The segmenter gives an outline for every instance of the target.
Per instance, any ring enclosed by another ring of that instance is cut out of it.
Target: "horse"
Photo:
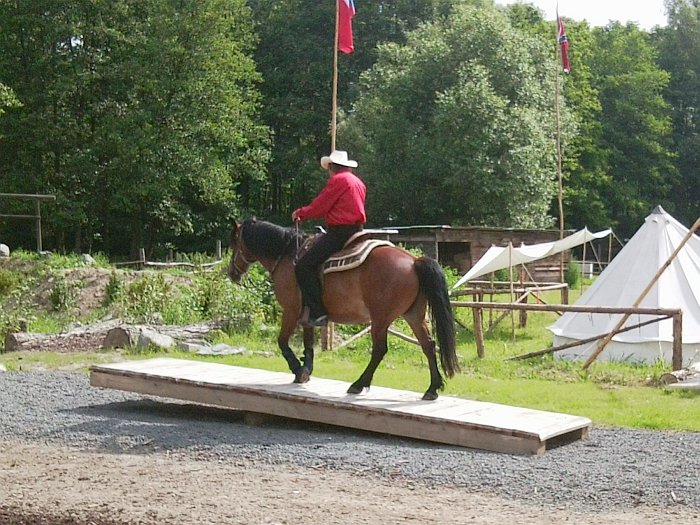
[[[376,246],[360,266],[352,269],[325,274],[323,281],[323,301],[330,322],[344,324],[371,324],[372,351],[370,361],[360,376],[348,389],[348,394],[359,394],[370,387],[375,372],[388,350],[387,340],[389,327],[398,317],[403,317],[411,328],[427,359],[430,373],[430,383],[423,396],[423,400],[435,400],[446,385],[439,370],[436,355],[439,351],[442,372],[450,379],[460,369],[456,352],[455,323],[444,273],[438,263],[432,258],[415,256],[406,250],[393,245]],[[308,382],[313,371],[314,343],[313,327],[303,326],[303,363],[298,359],[289,345],[289,340],[297,326],[303,310],[301,293],[296,281],[294,266],[295,255],[304,237],[296,228],[287,228],[253,218],[233,226],[230,243],[231,257],[227,272],[232,281],[239,282],[252,263],[259,262],[270,275],[277,300],[282,309],[282,317],[277,343],[293,374],[295,384]],[[439,350],[429,332],[426,316],[429,306]]]

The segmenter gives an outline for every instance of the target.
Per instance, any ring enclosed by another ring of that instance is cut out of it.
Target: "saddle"
[[[370,254],[372,250],[380,246],[394,246],[393,242],[369,238],[371,232],[365,231],[359,231],[351,236],[346,242],[342,249],[334,254],[323,264],[321,273],[324,274],[349,270],[360,266]],[[318,235],[314,235],[305,241],[300,248],[296,257],[297,260],[303,256],[318,239]]]

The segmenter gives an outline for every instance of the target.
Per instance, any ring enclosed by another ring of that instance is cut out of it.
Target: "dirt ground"
[[[223,462],[151,453],[139,455],[92,453],[51,446],[0,441],[0,522],[4,525],[32,525],[201,524],[205,525],[252,524],[394,524],[405,523],[428,524],[557,524],[584,523],[632,525],[670,521],[675,524],[698,523],[698,514],[640,507],[634,510],[591,515],[564,509],[539,508],[488,494],[475,494],[458,487],[429,487],[404,480],[387,481],[366,475],[291,466],[276,466],[251,462]]]

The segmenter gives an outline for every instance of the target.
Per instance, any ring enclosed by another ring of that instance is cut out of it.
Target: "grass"
[[[497,365],[493,363],[467,363],[462,372],[449,380],[443,394],[477,400],[583,416],[589,418],[597,425],[617,426],[635,428],[700,431],[700,405],[695,395],[648,386],[643,381],[656,371],[654,367],[640,367],[633,372],[618,370],[623,365],[594,364],[590,374],[582,374],[578,368],[549,359],[550,363],[539,363],[534,370],[529,370],[527,365]],[[414,347],[411,357],[403,351],[392,348],[375,375],[373,385],[409,390],[421,393],[427,388],[429,377],[427,367],[418,356],[423,354]],[[359,376],[368,361],[367,351],[317,352],[314,376],[351,382]],[[284,372],[288,371],[285,361],[278,355],[247,354],[213,359],[228,364]]]
[[[583,371],[581,363],[558,360],[549,355],[526,360],[508,361],[510,357],[551,347],[552,335],[546,328],[556,320],[556,314],[529,312],[526,328],[515,327],[508,315],[487,338],[484,359],[477,358],[470,309],[455,309],[458,325],[457,349],[462,372],[448,380],[444,394],[478,400],[584,416],[598,425],[653,429],[700,431],[700,404],[695,394],[658,387],[658,378],[670,368],[661,364],[643,366],[595,361],[588,371]],[[217,341],[248,348],[248,354],[232,356],[198,356],[181,352],[156,353],[150,352],[98,352],[83,354],[32,353],[0,354],[0,361],[9,371],[63,369],[88,371],[91,364],[163,356],[210,361],[288,373],[287,364],[278,352],[276,341],[279,310],[274,304],[265,276],[260,272],[252,275],[247,287],[235,287],[216,274],[198,275],[184,293],[168,283],[152,276],[129,286],[114,281],[115,304],[134,317],[156,315],[165,304],[168,308],[162,317],[188,322],[209,316],[244,317],[232,334],[219,334]],[[391,336],[389,352],[376,373],[373,384],[423,393],[427,387],[430,375],[420,348]],[[369,360],[371,345],[369,337],[363,337],[348,346],[328,352],[316,352],[314,376],[352,382],[359,376]],[[11,311],[2,307],[2,298],[10,305],[14,294],[30,295],[26,284],[19,288],[17,275],[6,269],[0,280],[5,285],[0,297],[0,325],[13,326],[20,314],[29,320],[31,331],[49,333],[60,331],[70,319],[64,312],[38,313],[34,310]],[[337,333],[345,339],[361,328],[337,326]],[[50,266],[79,265],[82,261],[69,257]],[[549,303],[560,303],[558,292],[548,292],[542,297]],[[298,333],[291,345],[300,355],[302,346]],[[570,303],[575,302],[582,289],[571,290]],[[400,322],[396,326],[407,334],[407,327]],[[28,276],[24,265],[22,275]]]

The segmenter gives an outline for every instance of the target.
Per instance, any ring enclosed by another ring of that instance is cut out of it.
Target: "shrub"
[[[114,303],[117,301],[124,289],[124,281],[120,279],[116,272],[112,272],[109,280],[105,288],[105,296],[104,305],[106,306]]]
[[[76,283],[71,283],[61,277],[56,277],[50,294],[50,299],[52,307],[55,311],[62,312],[68,311],[76,305],[77,300],[79,293],[80,284]]]
[[[569,289],[574,289],[578,287],[580,278],[580,267],[578,262],[573,256],[569,261],[565,274],[565,280],[569,287]]]
[[[11,291],[17,287],[20,281],[19,276],[14,272],[8,270],[0,269],[0,297],[7,296]]]
[[[162,319],[162,313],[165,308],[172,290],[171,284],[167,283],[163,274],[159,273],[147,274],[143,277],[131,283],[120,295],[117,306],[121,309],[124,316],[133,321],[140,322],[153,322]]]

